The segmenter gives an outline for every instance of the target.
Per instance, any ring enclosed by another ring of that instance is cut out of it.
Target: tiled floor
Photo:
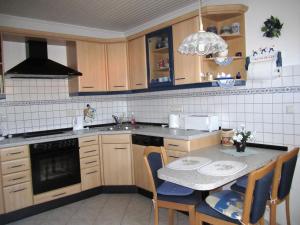
[[[71,204],[45,212],[10,224],[11,225],[153,225],[153,216],[152,201],[138,194],[102,194],[97,196]],[[187,216],[181,213],[176,213],[175,225],[188,225],[188,220]],[[167,210],[164,209],[160,209],[160,225],[167,225]]]

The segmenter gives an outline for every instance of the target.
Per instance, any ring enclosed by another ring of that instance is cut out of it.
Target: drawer
[[[14,173],[6,175],[3,176],[3,185],[4,187],[13,185],[23,183],[29,181],[31,181],[31,175],[29,170],[21,172],[15,173]]]
[[[164,142],[164,146],[167,150],[171,150],[187,152],[190,151],[190,141],[182,140],[170,139],[166,139],[165,137]]]
[[[80,158],[83,158],[92,156],[99,155],[99,145],[92,145],[90,146],[80,147],[80,152],[79,150],[80,156]]]
[[[81,190],[81,184],[78,184],[74,185],[58,189],[40,194],[36,195],[35,194],[33,198],[34,200],[34,204],[38,204],[60,198],[71,195],[77,193],[79,193]]]
[[[86,137],[83,137],[79,138],[79,145],[80,147],[94,145],[98,145],[98,136],[90,136]]]
[[[1,161],[8,161],[18,159],[25,158],[29,157],[29,148],[26,144],[26,146],[21,146],[10,148],[0,149]]]
[[[89,157],[80,159],[80,165],[81,169],[90,168],[90,167],[99,166],[99,156],[93,156]]]
[[[4,198],[5,212],[7,213],[13,211],[30,206],[33,204],[33,200],[31,183],[29,182],[28,182],[20,184],[4,188],[3,190]]]
[[[18,172],[29,170],[30,168],[29,158],[24,158],[26,159],[20,159],[1,163],[2,172],[3,176],[4,174],[8,174]]]
[[[116,135],[102,135],[102,143],[111,144],[126,143],[130,143],[131,135],[129,134],[120,134]]]
[[[183,157],[187,155],[187,152],[178,151],[170,150],[166,150],[167,155],[168,157],[179,158]]]
[[[94,167],[93,167],[81,170],[81,185],[82,191],[97,187],[101,185],[100,171],[100,167],[98,166]]]

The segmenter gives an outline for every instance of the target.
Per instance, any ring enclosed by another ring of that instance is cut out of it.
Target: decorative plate
[[[212,176],[228,176],[233,175],[241,171],[247,167],[247,164],[243,163],[244,162],[232,161],[216,161],[199,169],[197,171],[202,174]]]
[[[195,170],[210,163],[211,161],[210,159],[202,157],[188,156],[183,158],[182,158],[172,162],[167,165],[166,167],[170,169],[179,170]]]

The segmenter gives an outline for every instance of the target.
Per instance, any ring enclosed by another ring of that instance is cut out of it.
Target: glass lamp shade
[[[214,33],[201,30],[196,33],[194,33],[185,38],[182,42],[178,49],[178,52],[182,54],[191,55],[202,55],[215,54],[227,50],[228,45],[227,44],[221,37]]]

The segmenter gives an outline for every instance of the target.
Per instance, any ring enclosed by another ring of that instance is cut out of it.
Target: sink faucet
[[[112,115],[112,117],[115,121],[116,125],[120,125],[121,123],[121,121],[119,117],[115,115]]]

